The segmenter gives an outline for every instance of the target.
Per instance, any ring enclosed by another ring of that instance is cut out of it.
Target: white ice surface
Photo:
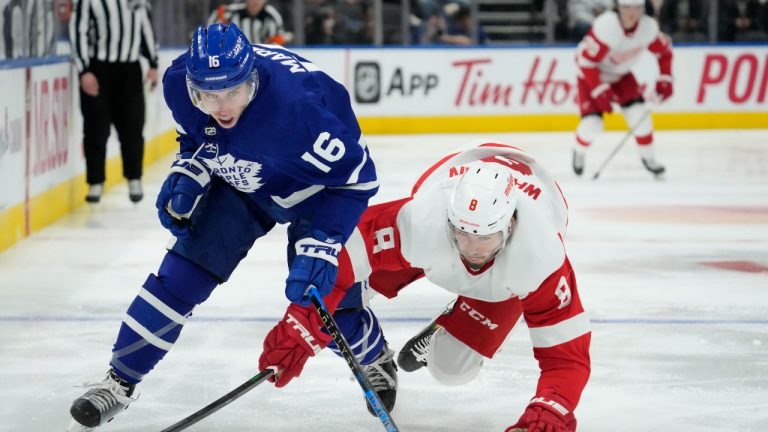
[[[657,132],[657,157],[669,168],[665,181],[655,181],[643,169],[630,141],[595,182],[588,178],[623,134],[606,133],[587,157],[587,178],[578,179],[570,172],[571,133],[497,134],[483,137],[522,146],[538,158],[560,179],[571,208],[567,247],[578,278],[582,300],[593,320],[592,375],[576,413],[580,432],[651,431],[768,431],[768,131],[665,132]],[[125,185],[114,188],[96,208],[85,207],[0,254],[0,431],[45,432],[64,431],[71,401],[82,393],[82,382],[100,380],[106,370],[114,340],[125,310],[149,272],[156,271],[169,236],[155,219],[154,199],[167,170],[167,160],[150,167],[145,177],[146,200],[135,207],[128,201]],[[217,399],[255,374],[263,336],[284,312],[285,230],[281,226],[258,242],[227,284],[220,286],[190,320],[174,348],[141,385],[142,395],[126,412],[100,431],[158,431]],[[520,325],[475,381],[460,387],[439,386],[425,370],[402,374],[394,418],[402,431],[502,431],[518,418],[535,389],[538,372],[524,325]],[[265,383],[188,430],[193,431],[379,431],[384,427],[366,411],[362,394],[343,361],[327,351],[309,361],[302,377],[281,390]],[[421,171],[453,148],[479,136],[454,134],[368,137],[383,184],[375,203],[404,196]],[[397,350],[449,301],[450,295],[421,280],[392,302],[379,297],[372,300],[391,346]],[[736,271],[712,266],[712,262],[732,264]]]

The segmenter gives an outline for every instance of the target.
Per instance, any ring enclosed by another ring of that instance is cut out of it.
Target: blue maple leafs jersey
[[[318,229],[345,242],[367,206],[368,199],[376,193],[378,185],[375,169],[345,88],[307,60],[284,48],[271,45],[253,45],[259,81],[255,97],[246,108],[233,128],[221,128],[215,120],[195,107],[189,98],[186,85],[186,63],[189,51],[176,58],[163,77],[164,97],[178,125],[180,154],[194,157],[208,168],[211,173],[254,200],[280,223],[292,222],[300,218],[310,221],[310,230]]]

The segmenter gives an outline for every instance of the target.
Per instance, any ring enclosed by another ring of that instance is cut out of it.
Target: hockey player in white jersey
[[[556,181],[528,154],[518,148],[498,143],[485,143],[445,157],[425,172],[415,185],[410,197],[372,206],[367,209],[339,257],[339,276],[330,298],[341,295],[352,282],[367,280],[371,288],[391,299],[414,280],[424,277],[436,285],[457,295],[455,302],[431,324],[405,344],[398,356],[398,364],[403,371],[412,372],[425,366],[436,380],[447,385],[462,385],[478,376],[485,358],[492,359],[522,314],[528,326],[540,372],[536,391],[521,417],[505,431],[551,432],[573,432],[576,428],[575,410],[590,374],[589,348],[591,337],[589,322],[580,301],[574,272],[565,250],[564,239],[568,217],[567,204]],[[297,377],[309,355],[297,350],[278,355],[280,344],[265,341],[259,367],[276,366],[287,372],[289,379]],[[375,316],[369,309],[358,327],[382,339]],[[356,326],[347,324],[342,332],[357,345],[375,345],[348,334]],[[267,339],[274,341],[281,338],[278,325]],[[319,325],[306,329],[321,337]]]
[[[579,72],[578,81],[578,99],[581,119],[576,132],[576,143],[573,155],[573,170],[578,176],[583,173],[586,154],[592,143],[603,130],[603,113],[613,112],[612,102],[618,104],[629,127],[634,128],[633,132],[642,163],[647,170],[657,176],[664,173],[665,167],[656,160],[653,147],[653,125],[650,115],[646,114],[647,107],[643,95],[643,91],[631,71],[643,52],[647,50],[657,57],[660,73],[650,97],[660,102],[670,98],[673,92],[671,40],[659,30],[659,26],[653,18],[644,14],[644,0],[618,0],[618,12],[610,11],[602,14],[595,20],[591,29],[577,47],[576,60]]]

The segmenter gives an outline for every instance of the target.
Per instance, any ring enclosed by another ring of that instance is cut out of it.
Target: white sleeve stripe
[[[124,320],[125,324],[145,340],[151,344],[163,350],[168,351],[172,348],[173,344],[166,341],[158,337],[136,321],[134,318],[129,315],[127,315]]]
[[[185,324],[188,319],[174,310],[151,293],[145,289],[142,289],[138,295],[140,297],[168,318],[177,323],[181,325]]]
[[[335,187],[329,187],[329,189],[340,189],[363,190],[370,190],[375,188],[379,186],[379,181],[371,181],[371,182],[351,184],[350,185]]]
[[[366,142],[362,135],[358,141],[359,146],[360,145],[363,150],[363,156],[361,161],[359,165],[354,169],[347,182],[347,184],[354,184],[358,182],[360,172],[366,163],[368,158],[368,154],[366,150]]]
[[[346,249],[351,262],[352,270],[354,274],[354,281],[361,281],[366,279],[371,274],[372,270],[369,260],[364,240],[360,232],[356,226],[345,244]]]
[[[294,206],[298,204],[306,199],[322,190],[326,186],[320,185],[313,185],[301,190],[295,192],[285,198],[275,195],[270,197],[279,205],[284,208],[289,208]]]
[[[321,70],[318,66],[313,63],[309,62],[300,62],[300,63],[306,70],[308,72],[320,71]],[[277,47],[281,48],[285,48],[284,47],[277,45]]]
[[[549,326],[533,328],[529,328],[530,335],[534,348],[546,348],[554,346],[570,341],[591,331],[590,320],[583,312],[557,324]]]

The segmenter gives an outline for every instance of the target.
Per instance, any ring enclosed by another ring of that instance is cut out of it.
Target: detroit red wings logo
[[[519,161],[501,156],[492,156],[481,159],[481,161],[488,163],[497,163],[507,167],[526,176],[529,176],[533,174],[532,169],[527,165]]]

